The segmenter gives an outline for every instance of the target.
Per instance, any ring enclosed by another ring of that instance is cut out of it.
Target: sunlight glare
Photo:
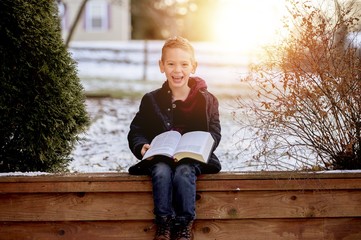
[[[285,4],[284,0],[256,0],[252,1],[240,0],[220,0],[219,10],[214,19],[214,40],[219,43],[227,47],[240,49],[249,52],[254,51],[258,46],[267,44],[276,39],[277,37],[276,30],[280,28],[282,15],[284,12]]]

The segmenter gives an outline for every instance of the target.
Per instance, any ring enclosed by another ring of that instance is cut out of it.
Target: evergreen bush
[[[70,160],[70,155],[78,138],[77,135],[87,127],[89,121],[84,102],[83,88],[77,75],[76,64],[67,50],[61,37],[60,20],[58,16],[58,10],[55,1],[43,0],[1,0],[0,5],[0,129],[1,134],[0,141],[0,172],[19,171],[42,171],[49,172],[64,171]]]

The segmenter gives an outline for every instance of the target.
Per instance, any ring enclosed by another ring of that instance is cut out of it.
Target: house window
[[[109,26],[108,19],[108,6],[106,1],[102,1],[92,0],[87,3],[86,7],[86,11],[85,18],[86,16],[85,23],[85,27],[86,31],[104,31],[108,29],[108,24]]]

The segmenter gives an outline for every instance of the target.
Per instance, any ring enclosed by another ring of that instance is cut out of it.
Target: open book
[[[152,140],[151,144],[151,148],[147,151],[143,157],[145,159],[157,155],[163,155],[172,158],[177,162],[184,158],[189,158],[200,161],[205,163],[207,162],[212,150],[214,142],[213,138],[209,132],[199,131],[195,131],[186,133],[182,135],[176,131],[168,131],[158,135]]]

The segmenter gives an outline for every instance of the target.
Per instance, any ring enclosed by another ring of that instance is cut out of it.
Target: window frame
[[[87,3],[85,11],[85,31],[92,32],[103,32],[108,30],[109,28],[109,20],[108,16],[109,12],[108,3],[105,1],[96,0],[92,0],[88,2]],[[100,26],[95,26],[93,22],[94,19],[95,21],[95,18],[99,18],[100,22]],[[100,11],[98,12],[95,11]]]

